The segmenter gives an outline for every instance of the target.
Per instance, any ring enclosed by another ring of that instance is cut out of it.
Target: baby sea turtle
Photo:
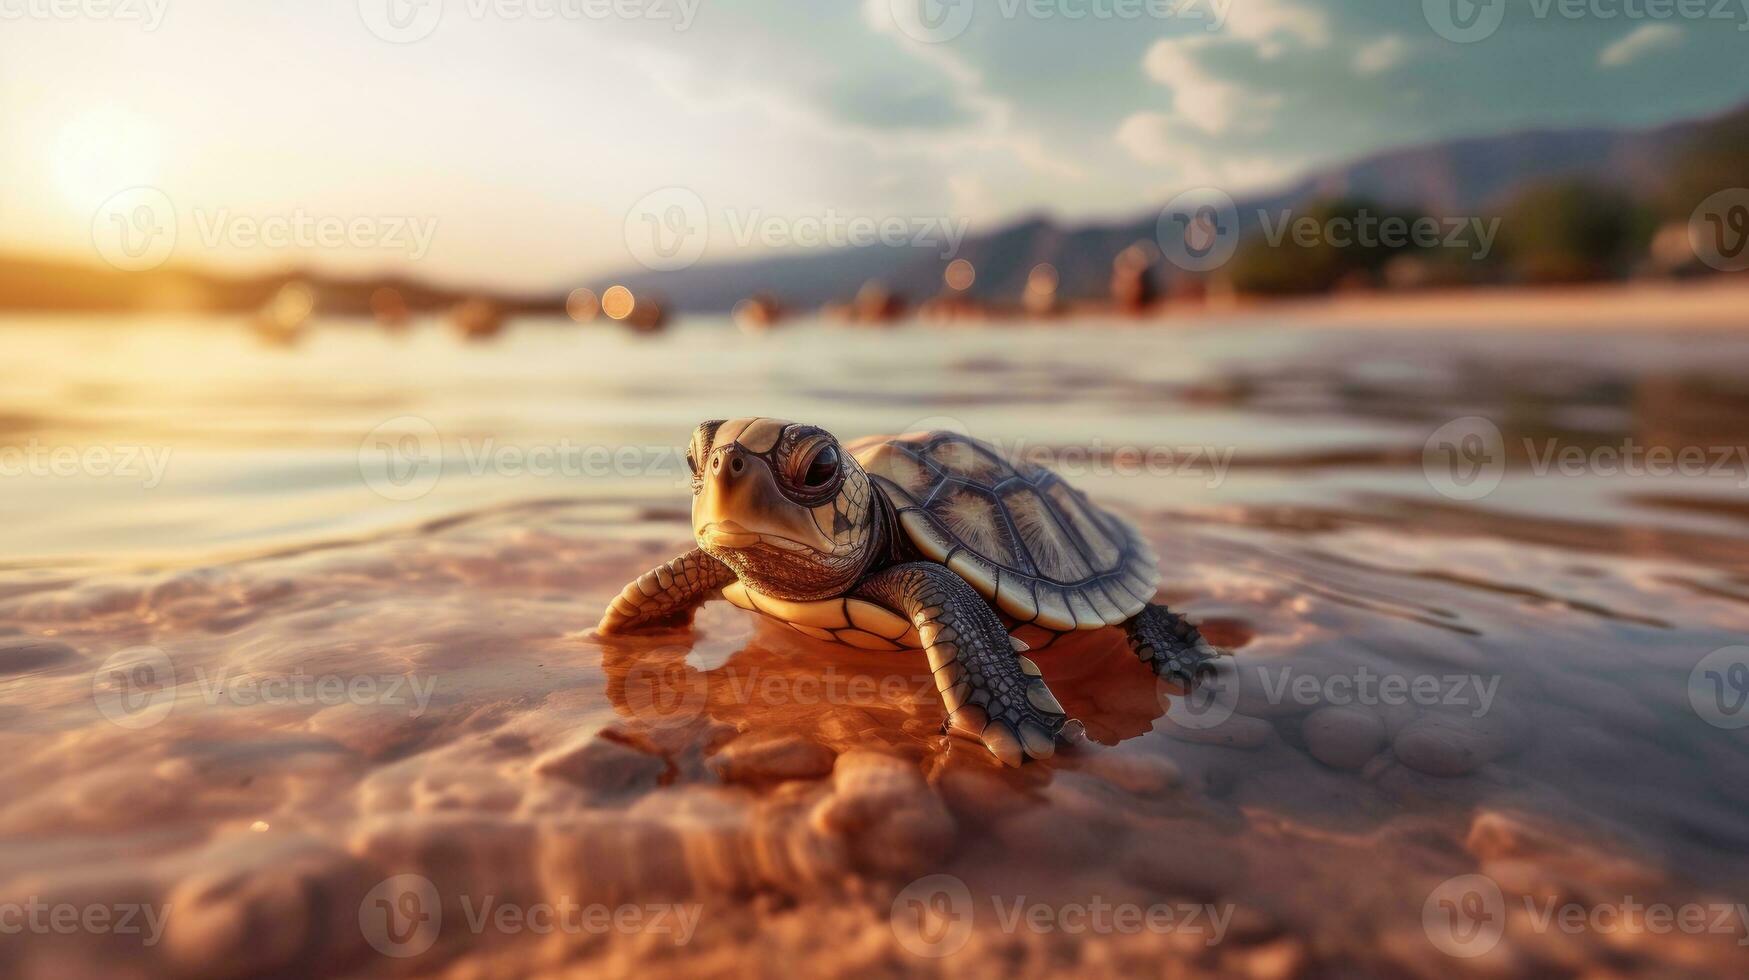
[[[1151,601],[1160,578],[1154,551],[1130,522],[1100,508],[1050,470],[1004,457],[983,442],[947,430],[868,438],[845,446],[822,428],[767,417],[705,422],[696,429],[686,457],[693,474],[692,522],[698,547],[642,575],[613,600],[598,626],[604,635],[687,620],[699,604],[720,594],[738,606],[770,616],[809,636],[877,650],[925,650],[948,714],[943,730],[978,739],[1006,764],[1051,756],[1068,718],[1010,627],[1046,642],[1070,631],[1120,626],[1135,654],[1160,677],[1188,683],[1218,654],[1186,619]]]

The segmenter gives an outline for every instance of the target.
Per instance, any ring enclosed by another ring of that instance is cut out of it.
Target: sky
[[[1311,169],[1394,147],[1530,127],[1642,126],[1721,111],[1749,98],[1749,0],[1187,0],[0,0],[0,250],[115,262],[114,238],[171,215],[168,261],[243,270],[302,265],[343,273],[401,272],[437,281],[544,290],[652,260],[636,245],[643,224],[703,222],[700,258],[732,259],[841,240],[861,221],[966,226],[973,235],[1039,212],[1073,223],[1148,212],[1179,191],[1209,185],[1234,194],[1271,188]]]

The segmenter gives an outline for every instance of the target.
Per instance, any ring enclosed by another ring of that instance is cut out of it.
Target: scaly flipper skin
[[[1142,662],[1149,665],[1160,678],[1188,684],[1196,680],[1199,669],[1215,660],[1220,653],[1204,639],[1194,625],[1183,617],[1158,604],[1148,604],[1143,610],[1123,624],[1131,649]]]
[[[944,566],[925,562],[900,563],[869,576],[852,594],[905,615],[916,626],[949,715],[947,729],[979,740],[1006,765],[1019,766],[1025,757],[1049,758],[1068,718],[1031,661],[1019,655],[1004,626],[984,598],[963,579]]]
[[[597,627],[601,634],[616,634],[658,624],[687,621],[700,604],[717,596],[723,587],[736,579],[734,572],[721,562],[699,549],[694,549],[645,573],[628,585],[610,604]]]

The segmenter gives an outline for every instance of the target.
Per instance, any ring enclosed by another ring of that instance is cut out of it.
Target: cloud
[[[1282,100],[1279,95],[1254,90],[1245,85],[1212,73],[1204,66],[1204,55],[1222,48],[1233,49],[1235,44],[1204,36],[1185,36],[1157,40],[1144,55],[1143,70],[1150,79],[1170,88],[1176,117],[1210,135],[1262,128]]]
[[[1390,70],[1402,64],[1413,46],[1399,35],[1387,34],[1361,47],[1356,53],[1352,63],[1355,71],[1364,76],[1376,75]]]
[[[860,9],[864,28],[898,44],[915,59],[935,69],[953,88],[943,96],[952,99],[977,120],[965,137],[967,144],[982,149],[1000,148],[1036,172],[1067,178],[1077,178],[1083,175],[1081,168],[1046,150],[1042,137],[1015,124],[1016,109],[1012,103],[988,90],[983,73],[953,50],[953,45],[925,43],[907,35],[897,22],[891,0],[864,0]],[[945,148],[938,139],[936,149]]]
[[[1284,52],[1292,41],[1311,49],[1323,49],[1330,45],[1332,33],[1328,17],[1323,9],[1302,6],[1291,0],[1230,0],[1230,10],[1227,15],[1226,32],[1231,37],[1251,42],[1263,58],[1272,59]]]
[[[912,131],[949,129],[968,125],[976,121],[977,115],[959,102],[942,98],[939,90],[933,86],[912,81],[905,85],[890,77],[861,77],[830,86],[820,96],[821,103],[837,118],[849,124],[876,130]]]
[[[1616,68],[1628,65],[1652,53],[1677,47],[1682,41],[1682,32],[1678,27],[1668,24],[1648,24],[1639,27],[1625,36],[1607,46],[1599,53],[1598,66],[1605,68]]]
[[[1169,183],[1160,190],[1168,193],[1200,186],[1216,186],[1230,193],[1238,193],[1278,183],[1292,174],[1296,166],[1278,153],[1263,155],[1235,152],[1213,148],[1203,134],[1187,129],[1182,119],[1171,114],[1144,111],[1131,114],[1119,124],[1113,139],[1139,161],[1165,168]]]

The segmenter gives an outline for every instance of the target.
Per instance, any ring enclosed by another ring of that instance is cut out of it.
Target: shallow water
[[[1749,971],[1749,734],[1749,571],[1749,342],[1729,335],[1346,329],[1340,322],[1150,329],[1110,322],[1069,329],[862,332],[808,324],[754,339],[707,321],[649,340],[531,320],[471,347],[428,325],[396,338],[334,322],[289,349],[263,346],[230,321],[0,322],[0,442],[8,544],[0,572],[0,971],[12,975],[489,975],[748,972],[1325,976],[1735,976]],[[1140,521],[1164,560],[1162,595],[1235,655],[1196,693],[1156,687],[1112,634],[1088,636],[1037,658],[1088,740],[1016,772],[937,732],[942,715],[922,657],[837,649],[713,602],[691,630],[604,642],[589,629],[621,584],[687,545],[683,443],[699,419],[755,414],[813,420],[845,437],[947,425],[1052,462],[1094,496]],[[157,912],[157,932],[27,917],[32,906]],[[1652,446],[1701,461],[1684,474],[1620,471]],[[619,920],[565,919],[570,904]],[[1446,443],[1488,451],[1448,462]]]

